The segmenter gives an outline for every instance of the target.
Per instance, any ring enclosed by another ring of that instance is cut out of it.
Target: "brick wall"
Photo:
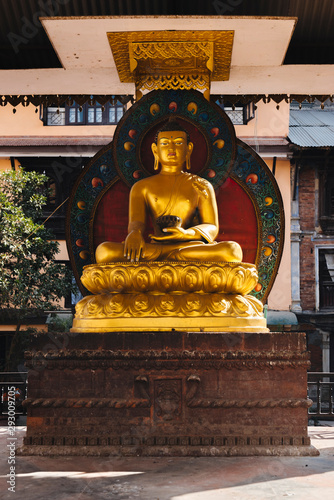
[[[315,181],[316,177],[315,172],[315,168],[310,166],[303,166],[299,174],[299,200],[300,226],[303,231],[314,231],[315,227],[315,191],[316,185]]]
[[[315,263],[314,244],[311,240],[311,235],[307,232],[314,232],[315,228],[315,190],[316,186],[315,179],[315,171],[314,167],[309,167],[305,166],[300,170],[299,181],[299,203],[300,225],[302,232],[302,237],[300,247],[300,282],[301,304],[302,309],[313,311],[315,307]]]

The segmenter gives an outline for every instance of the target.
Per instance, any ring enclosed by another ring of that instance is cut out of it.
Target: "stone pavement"
[[[321,451],[319,457],[244,457],[178,458],[163,457],[159,458],[128,458],[56,457],[15,457],[15,493],[9,492],[7,483],[9,471],[8,459],[10,452],[7,427],[3,426],[0,430],[0,499],[27,500],[219,500],[265,500],[290,498],[294,500],[334,500],[334,427],[324,426],[309,427],[312,444]],[[17,447],[22,443],[25,427],[21,426],[16,429]],[[330,423],[322,422],[322,426]]]

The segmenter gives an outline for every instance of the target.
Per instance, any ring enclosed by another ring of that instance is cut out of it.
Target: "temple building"
[[[297,284],[292,290],[292,309],[296,314],[299,322],[308,330],[309,348],[312,354],[313,371],[332,372],[334,359],[333,350],[334,346],[332,325],[334,308],[333,295],[333,183],[334,109],[329,101],[321,110],[320,102],[304,103],[300,110],[298,103],[292,103],[290,109],[289,139],[293,153],[291,159],[292,197],[291,204],[291,244],[293,259],[296,265],[292,267],[292,283]]]
[[[282,195],[285,215],[285,242],[278,274],[267,300],[267,322],[274,330],[307,330],[313,370],[334,372],[334,332],[331,326],[334,309],[334,179],[333,173],[334,111],[332,107],[334,72],[332,26],[334,13],[330,1],[294,0],[286,4],[269,0],[253,1],[185,2],[178,6],[155,0],[148,2],[90,2],[84,5],[76,0],[58,0],[53,2],[29,0],[23,5],[2,0],[0,72],[0,170],[22,168],[47,173],[52,192],[45,210],[46,217],[55,212],[48,223],[60,244],[59,261],[70,263],[65,241],[66,202],[56,210],[67,199],[76,180],[89,160],[113,139],[117,124],[127,110],[140,96],[132,74],[122,73],[122,64],[114,56],[113,35],[121,33],[131,34],[136,33],[206,32],[217,45],[214,62],[220,73],[210,72],[209,88],[203,88],[209,99],[225,110],[235,127],[236,136],[254,149],[263,159],[275,177]],[[0,341],[2,346],[8,345],[15,325],[0,323]],[[76,298],[65,297],[62,314],[71,312]],[[45,326],[47,317],[31,319],[33,324]],[[224,33],[234,33],[223,40],[228,49],[215,37]]]

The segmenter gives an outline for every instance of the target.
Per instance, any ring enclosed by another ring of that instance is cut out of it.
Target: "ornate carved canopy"
[[[210,82],[216,80],[228,80],[231,60],[234,31],[191,31],[157,31],[108,33],[109,42],[121,82],[134,82],[136,86],[137,97],[140,97],[143,90],[184,90],[195,89],[204,92],[205,97],[209,100],[210,88]]]

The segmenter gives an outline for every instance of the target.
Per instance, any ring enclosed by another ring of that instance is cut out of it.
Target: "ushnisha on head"
[[[159,162],[162,166],[162,171],[177,173],[182,171],[182,168],[185,162],[187,170],[190,170],[190,158],[193,148],[188,132],[175,120],[169,120],[157,133],[155,143],[152,144],[152,151],[155,159],[154,166],[155,171],[159,168]]]

